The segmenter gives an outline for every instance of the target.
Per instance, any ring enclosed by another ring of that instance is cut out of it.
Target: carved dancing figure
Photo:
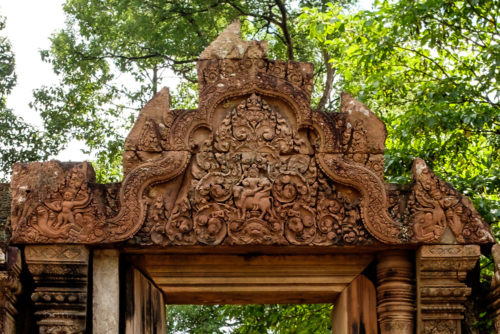
[[[426,240],[430,238],[435,239],[440,237],[447,225],[446,216],[441,204],[442,200],[442,195],[432,177],[428,172],[424,171],[421,176],[421,178],[417,184],[417,190],[415,196],[417,201],[421,207],[419,211],[414,216],[414,225],[415,237],[419,240]]]
[[[50,209],[58,213],[57,220],[57,224],[54,225],[54,227],[58,228],[66,224],[75,225],[75,218],[73,213],[73,209],[85,207],[88,203],[90,199],[89,193],[84,192],[84,198],[81,200],[74,200],[75,195],[70,191],[65,191],[63,197],[63,201],[55,201],[51,203],[44,202],[45,205]]]
[[[46,236],[53,238],[57,238],[62,237],[66,235],[70,229],[70,225],[57,228],[54,226],[55,214],[52,212],[48,212],[44,206],[38,206],[36,209],[36,213],[34,217],[34,221],[37,226],[38,230],[42,232]]]

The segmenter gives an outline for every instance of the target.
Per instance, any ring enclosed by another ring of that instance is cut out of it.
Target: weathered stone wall
[[[7,244],[10,238],[11,232],[10,219],[11,195],[10,188],[10,184],[6,183],[0,183],[0,248],[4,248]]]

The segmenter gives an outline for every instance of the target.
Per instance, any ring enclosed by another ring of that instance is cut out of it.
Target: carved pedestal
[[[395,250],[397,251],[386,251],[377,255],[377,278],[378,282],[377,291],[377,298],[378,304],[377,308],[380,330],[381,334],[410,334],[414,333],[415,296],[413,280],[413,255],[411,252]]]
[[[28,269],[33,277],[34,285],[34,291],[31,297],[35,306],[35,315],[40,334],[50,333],[69,334],[84,333],[86,328],[88,269],[89,253],[86,247],[75,245],[49,245],[45,246],[26,246],[25,251],[25,257]]]
[[[448,334],[461,333],[461,320],[463,319],[464,303],[471,290],[464,282],[468,271],[473,269],[480,255],[480,247],[476,245],[434,245],[432,246],[422,246],[417,253],[417,301],[418,305],[417,322],[417,333],[429,334],[433,333]]]
[[[0,334],[11,334],[15,333],[15,324],[14,317],[17,313],[16,306],[15,308],[16,296],[21,292],[21,285],[19,281],[19,277],[21,270],[21,256],[18,249],[9,247],[6,250],[0,249]]]

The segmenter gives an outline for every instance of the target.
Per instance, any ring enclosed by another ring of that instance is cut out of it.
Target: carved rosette
[[[41,334],[85,334],[87,309],[88,275],[89,252],[84,246],[72,245],[48,245],[46,246],[26,246],[25,251],[25,260],[34,282],[34,291],[31,296],[35,306],[35,315]]]
[[[468,272],[473,269],[480,256],[480,249],[478,245],[431,245],[420,247],[417,253],[417,299],[418,303],[417,322],[417,333],[427,334],[442,333],[461,333],[461,322],[464,317],[464,303],[472,290],[463,282]]]

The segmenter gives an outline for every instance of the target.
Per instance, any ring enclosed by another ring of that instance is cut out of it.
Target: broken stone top
[[[268,46],[266,41],[242,41],[240,33],[240,21],[235,21],[222,32],[220,36],[203,51],[197,64],[200,112],[204,113],[214,109],[221,101],[236,95],[251,94],[255,92],[262,93],[272,91],[281,94],[283,99],[290,99],[289,103],[302,104],[301,109],[309,109],[310,98],[313,86],[313,64],[307,63],[290,61],[272,60],[267,59]]]
[[[267,58],[268,50],[268,46],[267,41],[245,41],[241,39],[241,24],[239,20],[236,20],[228,26],[201,54],[199,58],[201,60],[218,59],[232,59],[255,58]]]
[[[437,177],[420,159],[415,162],[412,188],[407,190],[384,182],[384,154],[386,130],[382,121],[363,104],[343,92],[339,112],[323,113],[310,109],[310,97],[313,85],[313,68],[311,64],[267,59],[267,46],[264,42],[242,41],[239,35],[239,22],[234,22],[203,52],[197,65],[199,84],[199,108],[192,110],[171,110],[168,88],[161,90],[141,111],[126,141],[123,155],[124,181],[116,186],[95,184],[91,164],[63,164],[56,162],[15,165],[12,180],[12,208],[13,243],[67,243],[100,244],[122,242],[138,246],[174,247],[207,245],[212,246],[283,246],[336,247],[343,246],[372,247],[378,245],[451,244],[492,243],[494,239],[489,228],[481,219],[469,200]]]

